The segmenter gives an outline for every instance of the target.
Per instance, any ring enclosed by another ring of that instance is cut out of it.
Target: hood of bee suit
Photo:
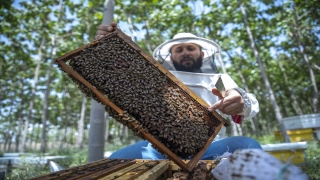
[[[219,58],[221,58],[221,49],[219,45],[213,41],[208,39],[202,38],[190,33],[177,33],[173,38],[173,39],[166,41],[158,46],[153,52],[153,58],[159,61],[163,66],[169,70],[175,70],[170,60],[170,50],[172,46],[183,43],[191,43],[196,44],[202,47],[202,51],[204,52],[204,57],[203,64],[201,68],[202,72],[212,73],[216,73],[217,69],[214,60],[216,55]]]

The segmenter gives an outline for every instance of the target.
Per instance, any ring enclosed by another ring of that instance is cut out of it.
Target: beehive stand
[[[184,84],[167,70],[158,62],[145,52],[117,27],[116,30],[102,38],[81,47],[58,58],[56,61],[61,70],[65,72],[78,86],[81,91],[106,106],[106,110],[117,120],[127,126],[135,132],[135,134],[149,141],[157,149],[185,171],[190,172],[198,162],[223,125],[230,126],[229,122],[223,118],[216,112],[210,112],[207,110],[208,104],[200,98]],[[182,159],[192,158],[186,163]]]

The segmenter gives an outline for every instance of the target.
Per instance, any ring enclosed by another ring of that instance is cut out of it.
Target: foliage
[[[62,160],[57,161],[58,164],[65,168],[77,166],[85,164],[88,162],[88,153],[87,149],[83,150],[80,150],[76,148],[66,148],[62,150],[60,150],[56,149],[50,152],[50,154],[64,156],[66,156],[66,158]]]
[[[48,141],[48,146],[54,144],[56,149],[64,149],[75,144],[75,140],[78,132],[77,123],[80,117],[82,97],[83,95],[67,76],[54,65],[49,75],[48,70],[55,59],[93,40],[98,26],[102,22],[103,1],[94,0],[90,1],[81,0],[77,1],[64,0],[59,11],[59,1],[47,0],[33,0],[31,1],[18,1],[11,5],[9,0],[2,8],[0,14],[0,85],[0,138],[3,152],[18,152],[22,139],[22,135],[26,136],[27,151],[37,151],[40,142],[43,125],[48,125],[45,134]],[[200,36],[214,40],[221,45],[223,60],[227,71],[240,86],[255,94],[260,104],[260,112],[255,119],[257,129],[250,123],[243,123],[244,135],[258,134],[262,137],[280,128],[276,120],[270,100],[270,95],[263,82],[260,75],[261,71],[254,57],[238,5],[237,1],[177,0],[154,0],[150,1],[116,0],[115,13],[115,20],[123,31],[129,34],[138,45],[150,53],[162,42],[171,38],[178,32],[191,32]],[[312,107],[314,94],[320,87],[320,67],[318,56],[320,48],[319,28],[320,10],[316,0],[306,1],[267,1],[260,0],[256,1],[243,1],[248,15],[248,22],[274,92],[283,117],[315,113]],[[120,132],[120,123],[109,121],[109,137],[118,140],[125,141],[123,136]],[[84,139],[83,144],[87,143],[90,103],[86,103],[86,109]],[[45,98],[45,93],[47,89],[51,90],[48,96],[48,106],[44,110]],[[314,71],[315,86],[313,86],[310,70]],[[273,141],[272,138],[260,139],[264,142]],[[295,13],[299,16],[298,23],[294,21]],[[49,113],[47,118],[42,117],[45,110]],[[45,86],[49,76],[51,80],[49,86]],[[304,57],[308,57],[311,64],[305,62]],[[133,135],[129,133],[129,139],[134,139]],[[297,30],[301,30],[300,36],[297,36]],[[54,36],[56,44],[51,43]],[[298,49],[304,49],[303,55]],[[39,68],[38,75],[34,72]],[[31,122],[26,125],[27,119]]]
[[[265,135],[261,137],[254,137],[253,135],[253,138],[257,140],[260,144],[264,145],[265,144],[272,144],[277,143],[274,135]]]
[[[320,160],[319,162],[320,156],[320,141],[312,141],[308,143],[308,148],[305,152],[306,154],[307,166],[303,166],[302,168],[304,172],[308,174],[310,180],[315,180],[320,179]]]
[[[44,164],[38,163],[34,164],[30,164],[26,159],[22,159],[22,161],[13,169],[11,173],[7,173],[5,179],[8,180],[23,180],[34,177],[41,176],[41,175],[49,173],[48,168],[49,167],[42,165]]]
[[[7,173],[6,175],[6,179],[9,180],[22,180],[47,174],[50,173],[50,168],[48,164],[45,165],[40,163],[30,163],[30,158],[43,158],[44,156],[37,154],[36,154],[29,156],[25,156],[20,163],[16,166],[14,168],[11,173]],[[63,167],[66,168],[82,165],[88,162],[87,157],[88,152],[86,151],[81,151],[77,150],[74,148],[65,148],[62,153],[61,150],[53,150],[50,152],[56,155],[66,156],[66,158],[64,159],[54,161]]]

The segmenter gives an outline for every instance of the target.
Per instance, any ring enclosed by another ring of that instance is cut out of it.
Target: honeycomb
[[[121,115],[111,107],[106,106],[105,110],[118,121],[132,130],[136,136],[144,137],[139,128],[150,134],[175,154],[183,159],[191,158],[195,155],[202,149],[209,138],[214,135],[215,129],[222,121],[206,109],[208,108],[200,103],[193,97],[178,82],[169,77],[170,71],[164,72],[160,70],[158,65],[151,61],[139,50],[137,50],[115,33],[112,33],[72,53],[68,61],[68,65],[107,98],[123,111]],[[71,74],[67,74],[78,86],[81,91],[88,96],[100,102],[95,93]],[[133,126],[132,121],[139,126]],[[166,156],[166,152],[160,152]]]

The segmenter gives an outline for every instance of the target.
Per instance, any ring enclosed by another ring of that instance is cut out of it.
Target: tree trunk
[[[104,148],[105,140],[104,138],[105,134],[105,130],[106,124],[105,126],[104,112],[105,114],[104,106],[96,101],[92,99],[91,103],[90,118],[89,141],[89,145],[88,160],[90,162],[102,159],[104,154]]]
[[[4,151],[7,151],[7,147],[8,141],[7,135],[8,134],[4,135]]]
[[[66,125],[63,130],[59,130],[64,132],[61,132],[60,138],[61,136],[60,140],[61,139],[59,148],[61,151],[64,147],[65,142],[67,134],[67,130]]]
[[[269,115],[271,114],[269,106],[266,106],[265,111],[267,116],[265,117],[267,120],[265,123],[266,123],[266,128],[263,129],[267,131],[267,134],[270,134],[272,126],[271,128],[270,125],[271,124],[273,123],[269,121],[268,122],[268,118],[270,120],[274,119]]]
[[[51,62],[48,70],[47,73],[46,90],[44,98],[44,102],[43,106],[41,119],[42,125],[41,142],[41,152],[44,153],[46,152],[47,140],[46,134],[47,132],[47,128],[48,110],[48,103],[51,89],[50,88],[51,78],[51,74],[53,66],[54,61],[51,57]],[[53,50],[55,54],[55,45],[53,46],[54,50]],[[52,57],[54,57],[53,55]]]
[[[109,134],[109,125],[110,121],[109,123],[110,119],[109,116],[107,112],[105,112],[106,127],[105,136],[105,142],[109,141],[108,140]]]
[[[122,129],[122,124],[119,122],[117,122],[117,136],[121,141]]]
[[[41,42],[41,43],[38,48],[38,60],[37,65],[35,69],[34,75],[34,79],[32,89],[30,96],[30,98],[27,117],[25,121],[23,135],[22,140],[20,146],[20,151],[22,154],[25,150],[25,146],[27,138],[28,133],[29,123],[32,117],[32,112],[34,104],[35,95],[38,81],[39,71],[41,63],[42,57],[43,57],[42,50],[43,47],[45,42],[45,38],[43,36]]]
[[[8,151],[6,152],[11,152],[11,148],[12,142],[13,133],[9,133],[8,146]]]
[[[147,47],[149,52],[153,52],[154,50],[152,43],[151,38],[149,31],[149,24],[148,20],[145,20],[146,35],[146,41]],[[147,14],[146,11],[145,14]]]
[[[281,107],[283,107],[282,110],[284,117],[288,117],[290,112],[290,106],[287,105],[284,101],[285,98],[286,101],[287,97],[282,97],[284,98],[281,97],[277,98],[280,99],[278,101]]]
[[[121,143],[123,139],[123,132],[124,128],[123,130],[123,124],[119,123],[119,136]]]
[[[221,53],[220,51],[220,56],[217,56],[220,58],[217,58],[218,61],[221,67],[222,72],[223,74],[227,74],[226,69],[224,63],[221,58]],[[214,33],[211,33],[211,30],[208,26],[209,30],[209,33],[212,34]],[[213,36],[212,38],[213,42],[215,40]]]
[[[51,73],[53,67],[55,56],[56,58],[56,38],[57,34],[55,32],[54,35],[51,36],[51,40],[52,50],[50,56],[50,58],[51,62],[48,70],[47,73],[46,90],[44,100],[42,118],[42,126],[43,124],[41,139],[41,152],[44,153],[46,152],[47,143],[47,139],[46,135],[47,131],[47,127],[48,109],[48,101],[50,94]],[[59,28],[59,24],[61,17],[62,4],[62,0],[60,0],[59,3],[59,11],[57,19],[56,26],[57,30]]]
[[[124,126],[124,138],[127,139],[129,135],[128,128],[127,126]]]
[[[251,47],[254,53],[254,55],[259,65],[260,71],[261,69],[261,74],[266,87],[270,96],[270,100],[276,116],[276,118],[280,125],[282,133],[284,137],[285,142],[290,142],[289,136],[287,135],[286,130],[282,121],[282,116],[274,95],[274,93],[268,78],[266,74],[264,66],[260,57],[259,52],[256,47],[252,33],[248,23],[247,16],[242,2],[240,1],[242,0],[238,0],[238,3],[240,7],[247,33],[251,43]]]
[[[131,32],[133,36],[133,39],[136,43],[137,41],[137,34],[132,23],[131,16],[130,14],[126,14],[128,23],[129,25],[129,29]]]
[[[36,129],[35,134],[33,133],[35,137],[36,138],[32,138],[30,139],[31,141],[30,143],[31,145],[33,140],[34,142],[34,147],[37,151],[38,149],[39,151],[38,144],[40,140],[41,128],[40,129],[41,125],[39,123],[35,124],[37,125]]]
[[[313,109],[313,113],[318,113],[319,111],[318,106],[319,102],[318,97],[319,99],[319,93],[316,82],[313,70],[311,65],[309,59],[308,55],[305,52],[305,46],[302,41],[301,43],[301,38],[302,38],[300,29],[299,25],[298,14],[296,10],[296,8],[295,1],[293,1],[294,19],[295,30],[296,30],[295,36],[298,43],[298,45],[299,51],[304,60],[307,65],[309,72],[311,82],[313,89],[312,105]]]
[[[77,142],[77,146],[80,150],[81,149],[83,148],[83,144],[84,128],[84,123],[85,115],[87,100],[86,96],[83,96],[83,99],[81,109],[80,118],[78,122],[78,131]]]
[[[69,136],[69,142],[68,140],[69,144],[68,142],[69,146],[71,145],[74,145],[75,144],[73,136],[74,133],[73,132],[74,129],[70,127],[68,127],[68,130],[69,134],[68,132]]]
[[[60,129],[65,128],[62,130],[64,131],[60,133],[60,139],[61,139],[59,148],[60,150],[64,148],[64,145],[66,141],[67,131],[68,124],[69,120],[69,112],[71,112],[71,108],[68,103],[67,104],[64,100],[63,104],[64,110],[63,114],[64,112],[64,116],[63,120],[64,118],[63,124],[62,124]],[[68,92],[67,88],[66,90],[65,88],[65,92]]]
[[[297,99],[294,93],[293,89],[289,84],[287,75],[285,70],[282,65],[280,61],[279,60],[278,64],[281,71],[283,75],[285,82],[286,86],[288,89],[292,102],[293,109],[295,110],[296,114],[301,115],[303,114],[302,109],[300,107],[298,101],[297,103]]]
[[[91,105],[90,118],[89,140],[88,159],[89,162],[95,161],[104,158],[105,130],[106,125],[105,124],[104,114],[105,114],[104,106],[101,104],[92,99]],[[106,0],[105,2],[104,15],[103,19],[102,24],[108,24],[112,22],[113,18],[115,2],[114,0]]]
[[[18,111],[19,113],[18,118],[17,133],[15,137],[15,151],[13,152],[18,152],[19,150],[19,145],[21,133],[21,129],[23,121],[23,105],[25,101],[23,97],[24,95],[24,86],[25,86],[24,82],[24,78],[22,77],[20,80],[21,87],[21,91],[20,95],[19,95],[22,100],[20,103]]]
[[[51,149],[59,147],[58,146],[59,143],[60,145],[60,138],[59,127],[57,126],[54,127],[55,130],[54,130],[56,133],[55,137],[51,138],[53,139],[53,142],[52,142],[50,147]]]

